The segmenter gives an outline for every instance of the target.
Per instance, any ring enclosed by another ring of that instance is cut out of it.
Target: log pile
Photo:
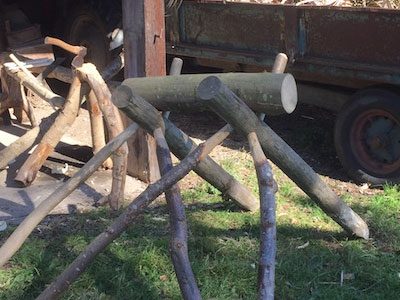
[[[31,184],[41,165],[61,138],[64,128],[73,122],[84,95],[87,97],[91,114],[92,132],[94,143],[94,156],[77,173],[45,199],[17,228],[0,248],[0,267],[4,265],[18,250],[33,230],[52,209],[83,182],[112,155],[113,171],[113,188],[107,200],[113,209],[118,209],[124,192],[127,153],[126,140],[141,127],[155,138],[161,178],[152,184],[127,206],[108,228],[95,238],[77,258],[41,293],[37,299],[56,299],[82,274],[97,255],[101,252],[143,213],[147,206],[161,194],[165,193],[170,219],[170,253],[183,299],[201,299],[200,290],[189,261],[188,236],[188,226],[178,182],[192,170],[197,173],[244,209],[255,211],[260,208],[261,225],[258,291],[260,299],[274,299],[276,243],[275,196],[277,188],[267,156],[290,177],[330,216],[351,235],[368,239],[368,228],[364,221],[326,186],[319,177],[263,120],[265,116],[262,112],[257,116],[249,107],[268,107],[267,112],[293,111],[297,100],[296,85],[291,75],[282,74],[286,64],[286,56],[278,55],[273,73],[242,75],[238,78],[234,74],[210,76],[206,75],[190,77],[180,75],[148,79],[127,79],[111,94],[105,82],[112,72],[122,65],[116,62],[101,75],[92,64],[84,63],[85,48],[68,45],[59,40],[47,38],[46,43],[58,46],[77,55],[72,62],[72,73],[60,67],[53,68],[53,75],[71,83],[70,91],[66,99],[54,94],[21,65],[15,70],[5,69],[8,75],[47,101],[62,105],[60,112],[56,112],[0,153],[0,166],[4,167],[11,160],[38,142],[37,147],[19,171],[16,179],[25,185]],[[258,202],[249,190],[235,179],[207,155],[226,138],[234,130],[247,136],[257,175],[260,193]],[[209,107],[229,123],[199,146],[168,119],[169,111],[180,106],[190,106],[190,102],[202,107]],[[119,110],[135,122],[123,130]],[[102,115],[111,140],[105,145],[102,123]],[[171,151],[182,161],[176,166],[172,166]],[[172,75],[180,74],[179,62]],[[172,83],[170,90],[165,88]],[[160,106],[164,113],[159,112]]]

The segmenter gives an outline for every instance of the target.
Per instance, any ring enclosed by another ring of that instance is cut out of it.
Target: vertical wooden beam
[[[135,77],[156,76],[161,76],[166,75],[165,31],[164,8],[164,0],[123,0],[122,5],[124,37],[125,63],[125,78]],[[128,173],[146,182],[152,182],[156,180],[160,177],[156,155],[155,140],[143,130],[139,130],[137,134],[128,141],[129,152],[128,163]],[[130,124],[128,118],[125,118],[125,123]]]

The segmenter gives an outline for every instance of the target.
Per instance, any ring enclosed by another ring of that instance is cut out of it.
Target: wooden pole
[[[76,69],[84,80],[89,84],[97,99],[100,108],[104,116],[108,131],[111,138],[115,137],[123,131],[123,125],[121,116],[117,108],[113,104],[111,100],[111,94],[105,82],[93,64],[87,63]],[[109,197],[109,203],[112,209],[117,210],[122,203],[124,196],[124,190],[126,178],[127,165],[128,151],[127,144],[124,144],[113,153],[113,163],[112,178],[113,176],[112,188]]]
[[[162,76],[166,75],[166,68],[165,63],[166,59],[165,46],[164,0],[123,0],[122,3],[125,59],[125,78],[137,77]],[[152,182],[156,180],[160,177],[156,156],[155,145],[154,139],[144,131],[140,130],[133,138],[128,141],[129,153],[129,158],[128,173],[146,182]],[[129,119],[124,119],[126,124],[130,123]]]
[[[187,241],[188,237],[187,233],[188,229],[187,220],[179,186],[178,184],[174,184],[171,188],[165,191],[165,195],[169,211],[171,236],[169,249],[177,278],[183,298],[192,300],[201,299],[200,292],[197,285],[195,277],[192,270],[189,258]],[[170,150],[164,136],[162,128],[157,128],[153,133],[157,147],[157,156],[161,175],[164,176],[173,168]]]
[[[328,187],[306,162],[268,126],[260,121],[257,117],[245,104],[242,100],[238,97],[225,85],[216,76],[212,76],[202,81],[197,91],[199,97],[206,103],[219,115],[240,132],[246,135],[252,132],[256,132],[263,149],[270,159],[278,166],[312,199],[332,218],[341,226],[350,233],[362,238],[367,239],[369,235],[368,225]]]
[[[161,115],[154,107],[139,96],[135,94],[133,90],[125,86],[121,86],[113,93],[112,102],[119,108],[129,117],[149,132],[153,132],[156,128],[165,126],[165,133],[166,139],[171,150],[180,160],[184,159],[197,145],[184,133],[176,127],[173,123],[166,119],[162,123]],[[222,192],[222,194],[232,199],[241,207],[251,211],[256,211],[259,207],[259,202],[247,188],[241,184],[209,157],[205,157],[194,170],[199,175]]]
[[[93,154],[95,154],[101,149],[105,146],[106,142],[105,137],[105,131],[103,119],[103,115],[101,111],[95,94],[92,89],[88,95],[88,109],[90,118],[90,122],[92,139],[93,148],[92,149]],[[112,161],[109,157],[103,164],[104,169],[112,169]]]
[[[18,250],[36,226],[40,223],[42,219],[48,215],[53,208],[54,208],[83,182],[89,178],[111,154],[123,144],[138,128],[137,124],[132,124],[122,133],[117,137],[111,141],[93,157],[72,177],[64,184],[59,187],[43,201],[39,205],[31,214],[30,213],[5,242],[0,249],[0,267],[4,265]]]
[[[28,158],[19,170],[15,179],[17,181],[21,183],[25,186],[30,185],[36,177],[37,173],[49,155],[53,152],[55,147],[58,143],[65,132],[67,128],[69,128],[75,120],[79,110],[80,105],[80,101],[82,97],[81,92],[81,83],[78,77],[75,77],[71,85],[69,93],[61,113],[57,116],[55,121],[47,132],[43,136],[42,140],[33,152]]]
[[[18,139],[12,143],[7,147],[0,151],[0,170],[4,169],[10,162],[14,160],[20,155],[24,152],[32,148],[36,144],[40,142],[44,135],[54,122],[58,114],[58,110],[49,116],[43,119],[39,125],[40,126],[35,127],[28,131]]]
[[[276,74],[264,72],[265,73],[232,73],[212,74],[220,79],[233,91],[244,100],[247,105],[254,111],[266,113],[270,115],[274,115],[293,112],[297,104],[297,89],[295,80],[291,74]],[[184,74],[186,75],[145,78],[130,78],[123,81],[122,85],[130,88],[158,109],[164,111],[172,110],[179,111],[203,111],[209,108],[196,96],[196,90],[201,81],[211,75],[211,74]]]
[[[183,61],[181,58],[175,57],[171,63],[169,75],[172,76],[180,75],[182,70],[183,65]],[[170,115],[170,111],[164,111],[162,115],[166,118],[168,119]]]
[[[275,213],[276,207],[275,202],[276,184],[273,177],[272,169],[262,149],[255,132],[251,132],[247,136],[257,175],[260,199],[260,253],[258,275],[258,292],[260,300],[270,300],[274,299],[275,271],[276,249],[276,222]]]

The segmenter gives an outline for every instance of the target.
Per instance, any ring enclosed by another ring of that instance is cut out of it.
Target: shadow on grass
[[[285,224],[278,224],[278,254],[276,280],[276,291],[278,299],[396,299],[400,288],[398,277],[400,263],[398,253],[383,252],[369,241],[348,240],[343,233]],[[165,206],[148,212],[107,248],[71,288],[66,295],[66,299],[101,299],[110,297],[114,299],[180,299],[180,294],[168,253],[168,216],[165,212]],[[256,295],[259,223],[257,214],[224,210],[222,205],[212,204],[188,207],[187,211],[190,227],[189,243],[191,260],[204,298],[227,299],[254,299]],[[0,273],[2,291],[0,299],[29,299],[34,297],[71,262],[88,243],[110,223],[104,211],[65,218],[58,224],[46,226],[34,234],[13,260],[12,267]],[[341,284],[340,274],[346,275]],[[372,227],[375,219],[370,219]]]
[[[335,115],[331,112],[318,108],[301,105],[293,113],[279,116],[268,116],[265,122],[281,137],[318,173],[334,179],[339,179],[343,181],[349,181],[350,179],[343,169],[337,157],[335,150],[333,134]],[[225,125],[225,121],[220,118],[211,112],[200,112],[202,113],[183,114],[171,113],[171,120],[181,129],[186,133],[191,136],[202,140],[206,139]],[[237,150],[248,149],[246,138],[237,133],[233,133],[224,141],[222,145],[229,148]]]

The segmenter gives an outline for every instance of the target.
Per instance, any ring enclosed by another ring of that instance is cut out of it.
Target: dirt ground
[[[9,165],[9,168],[0,172],[0,221],[6,221],[10,223],[18,223],[59,186],[73,175],[92,157],[89,115],[87,109],[81,109],[80,113],[72,127],[68,129],[53,154],[49,157],[40,171],[36,179],[31,186],[23,188],[13,181],[17,171],[29,154],[25,153]],[[52,214],[64,214],[87,211],[95,208],[95,203],[111,191],[111,170],[98,170],[83,184],[54,209]],[[29,129],[29,124],[18,124],[15,120],[13,126],[0,126],[0,150],[3,149]],[[128,175],[126,187],[125,200],[130,201],[146,188],[146,184]],[[54,111],[51,106],[40,100],[35,100],[33,104],[37,118],[40,119],[50,114]],[[65,174],[55,174],[63,168],[67,170]]]
[[[71,176],[92,157],[91,148],[91,138],[88,112],[81,108],[81,113],[72,127],[67,131],[55,153],[49,157],[32,186],[25,188],[18,187],[13,180],[17,170],[21,166],[28,154],[24,154],[6,169],[0,172],[0,219],[12,223],[17,223],[61,184]],[[306,107],[299,107],[293,114],[281,116],[267,117],[266,122],[291,146],[296,150],[305,161],[311,165],[338,194],[349,193],[372,194],[379,192],[364,185],[360,186],[352,182],[346,174],[336,156],[333,143],[333,130],[335,116],[327,111]],[[93,209],[96,202],[110,191],[111,179],[111,171],[99,170],[56,208],[52,213],[61,214],[79,212]],[[205,140],[223,126],[224,122],[211,112],[198,114],[185,114],[172,112],[171,119],[178,126],[198,142]],[[243,137],[235,133],[214,150],[211,155],[218,161],[230,156],[236,151],[248,151],[247,143]],[[19,136],[27,129],[26,124],[0,127],[0,149],[4,148]],[[126,198],[129,202],[145,188],[145,184],[129,176],[127,185]],[[52,112],[52,108],[42,101],[34,101],[35,114],[40,118],[47,116]],[[194,175],[182,180],[181,185],[183,189],[192,187],[202,180]],[[52,174],[52,170],[65,166],[68,163],[68,172],[64,175]]]

